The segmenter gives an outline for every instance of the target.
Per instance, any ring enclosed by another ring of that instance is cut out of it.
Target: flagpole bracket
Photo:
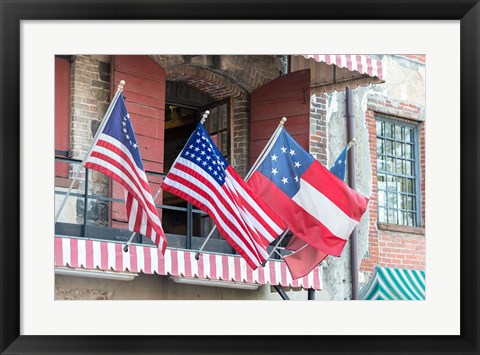
[[[352,140],[348,143],[347,148],[348,151],[356,142],[357,141],[356,138],[352,138]]]

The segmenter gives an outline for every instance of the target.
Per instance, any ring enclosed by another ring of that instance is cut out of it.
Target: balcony
[[[55,226],[55,266],[60,267],[98,269],[106,271],[155,273],[174,277],[216,280],[245,283],[279,285],[296,288],[310,288],[321,289],[321,269],[317,268],[302,279],[292,280],[285,264],[279,256],[290,253],[283,248],[288,242],[289,237],[285,238],[279,248],[271,256],[266,265],[255,270],[250,269],[243,258],[216,232],[205,245],[198,261],[194,258],[214,224],[205,212],[195,208],[189,203],[175,196],[161,193],[155,200],[158,213],[161,218],[168,245],[164,259],[150,239],[142,235],[134,234],[128,253],[123,248],[132,235],[120,211],[124,211],[125,200],[119,197],[109,178],[94,170],[82,169],[72,189]],[[69,158],[56,157],[56,182],[55,190],[56,212],[61,204],[81,161]],[[166,174],[146,171],[154,197]],[[273,249],[274,241],[267,250],[270,254]]]

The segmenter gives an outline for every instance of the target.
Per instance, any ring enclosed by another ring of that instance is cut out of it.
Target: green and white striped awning
[[[425,271],[383,267],[376,267],[368,284],[363,288],[363,292],[361,292],[361,299],[366,300],[425,300]]]

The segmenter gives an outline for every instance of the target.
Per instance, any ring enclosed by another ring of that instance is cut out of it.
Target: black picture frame
[[[2,354],[186,354],[192,353],[215,354],[219,353],[238,354],[328,354],[408,354],[421,353],[444,354],[480,354],[479,325],[479,222],[478,211],[479,189],[479,82],[480,6],[477,1],[432,0],[406,1],[346,0],[254,1],[242,0],[230,1],[212,0],[208,1],[180,0],[159,1],[153,0],[116,2],[103,0],[93,2],[44,0],[28,1],[0,0],[1,24],[0,54],[1,58],[0,169],[0,261],[0,350]],[[21,156],[20,123],[20,21],[29,19],[64,20],[96,19],[100,20],[119,19],[127,20],[170,19],[317,19],[340,20],[345,19],[380,20],[461,20],[461,295],[461,335],[454,336],[242,336],[20,336],[20,160]]]

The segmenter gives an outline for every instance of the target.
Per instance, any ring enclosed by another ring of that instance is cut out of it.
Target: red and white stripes
[[[342,68],[346,68],[353,71],[356,71],[362,74],[366,74],[372,77],[376,77],[380,79],[384,79],[384,69],[381,61],[376,60],[369,57],[365,55],[329,55],[307,54],[302,55],[309,60],[311,58],[318,62],[323,62],[327,64],[332,64]]]
[[[172,249],[167,248],[163,257],[159,248],[142,246],[131,244],[127,253],[123,252],[124,244],[120,243],[98,241],[64,237],[55,237],[55,266],[69,266],[75,268],[110,270],[121,272],[125,271],[174,276],[195,277],[206,279],[253,283],[263,285],[267,284],[298,288],[321,290],[322,271],[318,266],[313,271],[304,277],[294,280],[284,262],[269,260],[265,267],[259,267],[255,270],[249,267],[244,259],[239,256],[220,254],[202,253],[198,261],[195,258],[195,251]]]
[[[230,165],[225,170],[225,182],[220,186],[206,171],[190,161],[179,156],[170,170],[162,185],[162,190],[171,192],[192,203],[208,213],[215,223],[222,235],[247,262],[253,268],[258,267],[268,256],[266,249],[267,245],[275,239],[284,229],[283,222],[260,200],[254,196],[250,189],[241,179]]]

